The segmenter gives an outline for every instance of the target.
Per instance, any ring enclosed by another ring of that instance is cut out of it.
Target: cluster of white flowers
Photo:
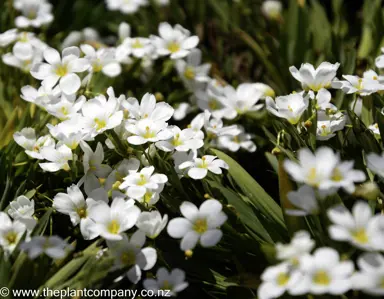
[[[106,5],[108,10],[115,11],[119,11],[124,14],[133,14],[139,10],[141,6],[142,7],[148,6],[151,2],[147,0],[106,0]],[[163,6],[169,5],[170,1],[171,0],[155,0],[154,2],[156,5]]]
[[[48,24],[52,22],[54,18],[52,12],[52,5],[45,0],[13,0],[13,6],[21,15],[16,17],[15,22],[16,27],[21,28],[33,27],[38,28]]]
[[[267,268],[262,275],[262,283],[258,290],[259,298],[267,299],[280,297],[286,292],[294,296],[309,294],[319,295],[324,294],[340,295],[350,290],[361,290],[372,295],[384,295],[384,289],[382,284],[384,259],[380,253],[371,253],[371,251],[384,251],[384,235],[382,231],[382,225],[384,218],[381,214],[373,215],[370,206],[364,202],[356,202],[352,209],[352,214],[343,206],[337,206],[328,210],[328,217],[332,223],[329,227],[329,235],[334,240],[348,242],[357,247],[368,252],[361,254],[357,261],[360,271],[356,271],[353,261],[341,259],[339,254],[335,249],[328,247],[319,247],[311,254],[315,246],[315,241],[311,239],[308,232],[302,231],[295,233],[290,244],[276,244],[276,258],[282,261],[280,264]]]
[[[119,29],[121,43],[115,48],[104,47],[96,49],[86,42],[87,38],[100,40],[98,36],[84,32],[81,38],[72,37],[66,43],[81,42],[80,47],[74,46],[64,47],[61,52],[37,41],[33,34],[11,30],[0,35],[1,46],[7,46],[15,42],[13,52],[19,59],[30,50],[39,49],[40,56],[26,68],[32,76],[41,82],[40,87],[24,86],[21,91],[21,98],[36,105],[55,118],[54,124],[47,124],[48,134],[41,136],[32,127],[27,127],[14,134],[14,141],[22,147],[30,158],[37,159],[42,170],[46,172],[71,171],[83,171],[79,180],[54,196],[52,206],[54,210],[67,216],[74,227],[78,226],[82,236],[86,241],[100,237],[106,240],[109,254],[115,261],[113,269],[125,269],[127,278],[135,284],[141,280],[142,272],[152,269],[157,261],[157,250],[151,246],[145,247],[147,239],[156,239],[167,226],[168,235],[181,240],[181,251],[190,251],[200,244],[204,247],[211,247],[218,244],[223,234],[220,228],[227,219],[220,201],[211,198],[201,203],[199,210],[192,202],[183,202],[179,208],[184,218],[171,219],[168,225],[168,215],[163,215],[155,208],[168,181],[168,174],[158,173],[152,161],[155,155],[167,155],[178,176],[200,180],[209,174],[218,175],[230,167],[216,156],[205,154],[204,145],[209,144],[236,151],[242,148],[252,152],[257,148],[241,126],[235,125],[224,126],[222,119],[233,119],[251,111],[259,110],[264,105],[256,103],[263,97],[259,87],[254,84],[243,84],[236,90],[229,86],[223,88],[216,86],[217,96],[223,105],[214,113],[204,108],[185,129],[169,124],[176,110],[166,102],[158,102],[153,94],[145,93],[141,100],[123,95],[117,96],[112,87],[107,88],[106,95],[98,94],[89,99],[94,74],[100,72],[109,77],[119,76],[122,71],[121,63],[130,63],[132,57],[151,60],[161,56],[168,56],[176,61],[175,65],[183,79],[200,81],[201,85],[185,81],[185,85],[199,86],[199,91],[214,87],[214,80],[208,77],[209,65],[197,66],[196,57],[200,60],[201,52],[195,48],[200,40],[179,25],[159,24],[159,36],[131,38],[129,25],[122,23]],[[17,245],[26,231],[28,235],[20,247],[33,259],[44,253],[54,259],[64,258],[73,248],[58,236],[44,237],[29,237],[36,223],[34,217],[34,202],[22,195],[11,206],[9,213],[13,221],[3,212],[1,216],[0,245],[10,253]],[[144,280],[144,287],[152,290],[166,288],[174,295],[187,287],[183,270],[175,269],[169,273],[164,267],[157,271],[157,278]],[[105,163],[105,151],[115,151],[124,157],[115,166]],[[132,148],[132,157],[127,147]],[[180,59],[187,56],[187,62]]]

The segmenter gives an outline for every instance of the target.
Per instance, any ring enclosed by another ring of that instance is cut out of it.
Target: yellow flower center
[[[313,167],[309,170],[309,172],[307,176],[308,181],[313,183],[315,181],[317,174],[316,169],[317,168]]]
[[[380,280],[379,287],[383,289],[384,287],[384,278],[383,276]]]
[[[112,220],[109,224],[107,228],[108,232],[112,234],[117,234],[119,233],[120,225],[117,220]]]
[[[193,80],[195,77],[195,72],[193,68],[191,67],[187,67],[184,73],[184,77],[189,80]]]
[[[343,176],[341,172],[338,168],[335,168],[332,175],[331,179],[334,181],[339,182],[343,180]]]
[[[172,289],[172,285],[168,282],[170,281],[164,280],[162,286],[162,288],[160,289],[165,290],[170,290]]]
[[[287,273],[281,272],[283,273],[279,273],[277,277],[276,281],[279,286],[283,286],[287,284],[289,280],[289,275],[288,277]]]
[[[152,131],[150,131],[150,127],[147,126],[146,129],[146,131],[143,137],[146,139],[153,138],[157,135]]]
[[[149,204],[152,198],[153,193],[148,191],[148,192],[145,193],[144,198],[144,202],[148,204]]]
[[[330,278],[327,272],[322,270],[318,270],[313,277],[313,281],[315,284],[324,285],[329,285],[330,283]]]
[[[193,228],[193,230],[200,234],[202,234],[206,232],[208,228],[207,221],[206,219],[199,219],[195,221]]]
[[[60,65],[56,67],[55,73],[60,77],[61,77],[65,76],[68,72],[68,70],[67,65]]]
[[[100,130],[106,127],[106,122],[105,120],[101,120],[97,118],[95,118],[94,121],[96,125],[96,130]]]
[[[212,110],[216,110],[218,108],[218,104],[216,99],[215,98],[211,98],[210,100],[209,98],[208,107]]]
[[[87,216],[87,212],[86,208],[82,207],[82,208],[77,209],[77,213],[81,219],[86,218]]]
[[[99,58],[98,60],[97,60],[92,64],[93,70],[95,73],[98,72],[102,71],[103,66],[102,65],[100,62]]]
[[[135,253],[132,251],[128,251],[123,253],[122,253],[121,257],[121,261],[124,265],[128,266],[133,265],[135,264],[136,258]]]
[[[176,147],[181,145],[184,143],[179,139],[180,137],[179,133],[178,135],[177,133],[172,142],[172,144]]]
[[[140,179],[137,183],[138,186],[142,186],[146,184],[147,182],[146,177],[142,174],[140,174]]]
[[[289,104],[288,106],[288,110],[292,112],[293,112],[293,110],[291,106]]]
[[[34,9],[32,9],[28,12],[27,17],[27,18],[31,20],[36,19],[37,15],[37,11]]]
[[[7,239],[8,244],[15,244],[17,240],[17,234],[15,232],[11,231],[12,232],[8,232],[5,237],[6,241]]]
[[[132,43],[131,47],[136,49],[141,48],[143,48],[143,44],[141,43],[139,39],[134,39],[136,40]]]
[[[178,43],[174,41],[172,42],[170,42],[167,47],[167,48],[171,53],[175,53],[179,51],[180,50],[180,46],[179,43]]]
[[[363,228],[362,228],[353,232],[352,235],[353,239],[358,243],[364,244],[368,243],[369,239],[365,229]]]

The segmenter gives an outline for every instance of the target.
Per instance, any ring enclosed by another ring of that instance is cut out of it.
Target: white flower
[[[131,282],[136,284],[141,278],[142,270],[146,271],[152,269],[156,263],[157,259],[157,254],[155,249],[150,247],[141,248],[144,246],[146,239],[145,235],[142,231],[138,230],[129,238],[124,234],[121,241],[116,242],[112,242],[108,241],[107,243],[111,253],[115,260],[115,268],[119,269],[122,268],[128,267],[127,277]]]
[[[358,247],[366,250],[383,249],[384,247],[384,234],[379,232],[379,224],[384,221],[384,216],[378,215],[373,216],[370,206],[364,202],[360,201],[355,203],[352,209],[352,215],[344,206],[338,206],[328,210],[327,214],[333,224],[329,228],[329,233],[332,239],[342,241],[346,241]]]
[[[165,227],[168,221],[168,216],[166,215],[165,214],[163,218],[161,215],[158,211],[153,211],[149,212],[142,212],[139,217],[136,224],[137,227],[146,234],[147,237],[152,239],[156,238]]]
[[[375,60],[375,64],[377,68],[384,68],[384,55],[382,55],[378,56]],[[381,48],[381,50],[384,54],[384,48]]]
[[[24,28],[32,26],[37,28],[50,23],[53,21],[53,16],[51,12],[52,8],[51,4],[44,0],[14,0],[14,8],[20,11],[23,15],[16,17],[15,21],[15,25],[20,28]]]
[[[358,258],[357,262],[360,271],[355,273],[352,277],[353,288],[356,289],[361,290],[366,293],[375,296],[384,296],[384,287],[383,283],[384,279],[384,258],[381,254],[375,253],[365,253]]]
[[[50,124],[47,124],[50,133],[55,139],[59,140],[58,146],[64,144],[72,150],[74,150],[78,147],[79,143],[83,140],[90,140],[90,133],[85,131],[83,128],[83,119],[81,115],[77,114],[72,117],[72,118],[62,122],[54,126]]]
[[[203,89],[199,89],[194,91],[197,99],[197,104],[199,108],[203,111],[207,110],[210,111],[215,118],[222,118],[222,112],[221,110],[225,107],[219,99],[219,97],[223,97],[224,95],[223,91],[223,87],[219,81],[215,80],[210,80],[205,90]],[[256,85],[254,89],[259,90]],[[261,95],[261,90],[260,93]]]
[[[11,53],[7,53],[2,56],[2,59],[5,64],[21,69],[25,72],[29,72],[33,64],[40,63],[43,59],[43,52],[48,46],[43,42],[35,37],[34,33],[24,32],[19,33],[15,32],[16,36],[14,40],[12,36],[5,36],[5,43],[17,41],[13,46]],[[7,32],[3,35],[8,35]]]
[[[116,61],[115,56],[115,50],[111,48],[101,48],[96,51],[92,46],[84,44],[80,47],[83,53],[85,53],[85,57],[89,62],[91,66],[89,70],[93,73],[101,72],[105,75],[109,77],[114,77],[118,76],[121,72],[121,68],[120,64]]]
[[[202,134],[198,131],[201,129],[201,122],[203,119],[204,127],[207,132],[208,137],[214,139],[221,136],[236,136],[242,133],[242,127],[236,125],[224,126],[223,120],[213,117],[211,119],[211,113],[205,110],[203,114],[203,118],[199,120],[198,117],[199,115],[195,117],[191,124],[191,128],[195,131],[197,135]]]
[[[12,222],[12,221],[6,213],[0,211],[0,245],[5,251],[12,252],[15,248],[26,230],[26,226],[20,221],[16,220]]]
[[[173,119],[177,121],[183,120],[186,116],[186,115],[192,111],[191,106],[189,103],[183,103],[185,102],[181,103],[175,108],[173,116]]]
[[[125,38],[121,46],[126,55],[131,55],[137,58],[142,58],[145,56],[149,56],[154,50],[153,46],[150,39],[148,38],[138,37],[132,38],[134,37],[129,37]]]
[[[299,71],[295,66],[291,66],[289,69],[293,77],[302,84],[302,88],[305,90],[312,90],[316,92],[323,88],[329,88],[332,82],[336,75],[336,73],[340,65],[339,63],[332,64],[328,62],[323,62],[315,69],[312,64],[306,63],[302,64]]]
[[[376,135],[380,136],[380,132],[379,128],[378,123],[375,123],[371,125],[367,128],[370,130]]]
[[[300,216],[304,216],[318,213],[319,209],[319,206],[317,201],[315,192],[312,187],[306,185],[302,185],[297,191],[290,191],[287,195],[289,201],[295,206],[299,208],[299,210],[295,209],[287,209],[285,213],[289,215]]]
[[[167,123],[162,121],[154,121],[150,119],[143,119],[134,124],[127,123],[126,128],[132,135],[127,138],[128,142],[135,145],[140,145],[144,144],[148,142],[156,142],[162,140],[166,140],[172,137],[172,131],[168,129]]]
[[[154,173],[155,168],[153,166],[149,166],[144,168],[139,172],[129,174],[129,175],[124,178],[124,182],[120,185],[119,189],[127,189],[127,195],[133,198],[138,198],[143,197],[148,189],[157,189],[161,186],[165,184],[168,180],[167,176],[163,174]]]
[[[90,193],[88,198],[85,200],[82,193],[77,185],[73,185],[67,188],[67,193],[57,193],[53,199],[53,208],[59,212],[66,215],[70,216],[71,221],[74,226],[80,225],[80,230],[85,240],[90,240],[95,238],[99,235],[91,230],[91,226],[95,223],[90,219],[89,214],[90,209],[92,205],[95,205],[101,202],[108,203],[108,198],[107,194],[103,188],[99,188],[94,190]]]
[[[339,295],[348,291],[352,286],[350,278],[354,271],[354,265],[352,261],[341,261],[338,253],[333,248],[323,247],[316,250],[312,256],[306,255],[301,258],[300,265],[300,269],[304,272],[304,276],[299,280],[294,288],[290,292],[290,294],[295,295],[307,293],[318,295],[328,293],[335,295]]]
[[[52,48],[47,48],[44,52],[44,57],[47,63],[38,63],[33,66],[31,70],[32,76],[39,80],[42,80],[44,85],[51,87],[55,86],[58,81],[61,91],[67,94],[73,94],[77,92],[81,85],[81,81],[79,77],[76,73],[83,72],[89,68],[89,64],[88,60],[84,58],[80,58],[80,50],[76,47],[70,47],[64,49],[62,53],[62,58],[57,50]]]
[[[327,140],[335,136],[336,136],[336,132],[341,130],[345,128],[344,127],[346,122],[346,118],[344,114],[340,112],[339,112],[335,114],[328,115],[325,111],[318,110],[317,113],[317,124],[316,139],[319,140]]]
[[[262,83],[253,83],[253,85],[257,91],[261,92],[262,94],[262,99],[268,97],[275,97],[275,92],[269,85]]]
[[[200,83],[208,82],[211,78],[208,76],[211,65],[206,63],[207,64],[201,64],[201,54],[202,56],[201,50],[197,49],[193,49],[186,58],[186,60],[180,59],[176,61],[175,67],[179,75],[183,81],[186,87],[193,91],[197,88],[201,87],[203,85]]]
[[[280,1],[274,0],[267,0],[262,3],[261,10],[265,17],[272,20],[277,20],[281,17],[282,7],[283,9],[282,4]]]
[[[115,11],[113,10],[118,10],[125,14],[132,14],[136,12],[140,7],[145,5],[148,3],[147,0],[106,0],[107,8],[110,10]]]
[[[105,183],[104,187],[107,191],[111,191],[112,198],[119,197],[124,197],[124,195],[119,188],[124,178],[125,177],[132,173],[136,173],[138,170],[140,166],[140,162],[138,159],[134,158],[130,158],[129,160],[125,159],[119,163],[117,167],[109,174]]]
[[[18,37],[18,30],[16,29],[10,29],[0,34],[0,47],[5,47],[16,41]]]
[[[46,109],[48,113],[58,118],[62,121],[73,117],[82,107],[86,100],[85,96],[80,96],[76,101],[76,95],[74,94],[70,95],[62,94],[60,98],[52,99],[50,103],[46,105]]]
[[[12,53],[7,53],[2,56],[2,59],[4,63],[4,64],[17,68],[18,68],[25,72],[29,72],[31,70],[32,66],[42,61],[42,56],[38,54],[34,53],[32,53],[32,58],[30,59],[22,59],[18,57]]]
[[[138,218],[140,214],[140,209],[134,205],[134,200],[130,200],[126,201],[122,198],[115,198],[112,202],[111,206],[104,202],[100,202],[100,203],[96,205],[92,205],[89,211],[89,217],[96,223],[90,227],[91,231],[107,240],[123,240],[123,232],[131,228],[135,225]]]
[[[156,99],[154,95],[147,92],[142,98],[140,104],[137,99],[133,98],[129,98],[125,101],[122,101],[121,105],[126,109],[130,117],[134,118],[136,121],[144,119],[155,121],[164,122],[168,121],[172,117],[174,110],[170,105],[164,102],[156,103]]]
[[[122,41],[126,38],[131,36],[131,28],[129,24],[125,22],[121,22],[119,25],[118,32],[118,36],[120,41]]]
[[[168,234],[172,237],[177,239],[182,238],[180,248],[185,251],[193,249],[199,241],[203,247],[211,247],[216,245],[220,240],[223,234],[219,228],[227,219],[227,217],[223,211],[221,203],[215,199],[209,199],[202,203],[199,209],[192,203],[186,201],[181,204],[180,211],[185,218],[181,217],[175,218],[170,221],[167,228]]]
[[[98,32],[93,28],[92,28],[86,27],[88,28],[85,28],[81,31],[71,31],[67,37],[66,37],[62,43],[61,48],[63,49],[72,46],[76,46],[85,43],[96,45],[101,45],[102,41]]]
[[[276,97],[275,101],[270,97],[266,97],[266,106],[267,110],[278,117],[287,119],[291,124],[297,124],[305,110],[308,108],[309,101],[308,100],[308,96],[303,97],[301,94],[296,93],[285,96]]]
[[[19,221],[25,225],[28,231],[32,231],[35,226],[37,222],[36,221],[33,217],[34,211],[34,202],[33,200],[29,200],[27,197],[22,195],[23,196],[18,196],[15,200],[10,203],[10,207],[7,212],[14,220],[18,220]]]
[[[112,88],[108,88],[107,93],[109,96],[108,101],[104,95],[100,95],[88,101],[83,105],[82,110],[82,114],[84,117],[85,129],[90,131],[92,138],[102,133],[107,130],[112,129],[118,126],[122,122],[123,118],[123,111],[118,111],[119,105],[117,100],[114,95]]]
[[[367,156],[367,165],[370,170],[375,173],[384,178],[384,152],[380,155],[379,155],[375,153],[369,153]]]
[[[60,95],[60,89],[56,87],[56,88],[53,89],[44,85],[40,85],[39,89],[35,89],[34,87],[28,85],[23,87],[22,88],[20,97],[26,101],[29,102],[33,103],[41,107],[41,108],[45,109],[46,106],[52,102],[57,101],[57,100]]]
[[[269,268],[265,269],[261,276],[262,281],[258,289],[258,299],[268,299],[277,298],[284,294],[288,289],[288,291],[295,287],[295,285],[299,282],[303,275],[297,270],[292,270],[289,263],[282,263],[277,265],[268,267]]]
[[[299,164],[289,160],[285,160],[284,164],[285,170],[291,175],[294,180],[298,182],[305,183],[311,186],[322,189],[322,185],[331,178],[333,172],[339,161],[339,157],[330,148],[326,147],[321,147],[317,149],[315,155],[307,148],[303,148],[298,151]]]
[[[224,161],[219,159],[215,156],[210,155],[206,155],[201,158],[196,158],[192,161],[187,161],[178,166],[180,170],[184,169],[189,168],[188,172],[188,176],[196,180],[203,179],[207,175],[209,171],[215,174],[222,174],[222,169],[229,169],[229,167]]]
[[[45,171],[51,172],[55,172],[61,169],[68,171],[70,170],[70,165],[69,167],[68,161],[73,159],[73,157],[71,149],[66,146],[65,144],[58,146],[57,148],[51,147],[45,147],[41,150],[41,154],[44,159],[49,161],[51,162],[39,163],[39,164],[41,168]]]
[[[322,88],[317,92],[316,96],[314,94],[312,91],[308,91],[310,92],[308,93],[311,99],[315,99],[313,98],[316,97],[316,103],[316,108],[319,109],[326,111],[328,111],[327,110],[336,112],[337,111],[337,107],[331,103],[332,97],[331,93],[326,89]],[[304,94],[304,93],[305,92],[301,93]]]
[[[365,181],[366,177],[365,173],[362,171],[353,169],[354,161],[344,161],[340,163],[334,168],[330,179],[323,183],[321,188],[325,190],[335,188],[343,188],[347,192],[352,194],[355,190],[355,182],[361,182]]]
[[[236,152],[242,148],[243,149],[249,152],[253,152],[256,151],[256,147],[255,143],[251,140],[252,136],[249,134],[245,133],[243,128],[239,126],[240,130],[241,130],[239,134],[233,136],[231,135],[227,135],[219,136],[218,139],[218,143],[219,147],[227,149],[233,152]]]
[[[84,153],[83,160],[84,173],[84,177],[80,180],[79,184],[80,186],[84,180],[84,189],[86,194],[90,194],[91,191],[95,189],[100,187],[99,178],[106,178],[111,173],[112,169],[109,165],[103,164],[104,156],[104,151],[101,143],[99,142],[97,145],[95,152],[93,152],[90,146],[86,142],[82,141],[80,145]]]
[[[176,24],[173,28],[170,24],[166,23],[160,23],[159,28],[159,36],[151,36],[152,42],[155,47],[158,54],[164,56],[169,54],[171,59],[175,59],[182,58],[188,55],[192,49],[196,47],[200,39],[196,36],[190,36],[190,32],[181,26]]]
[[[292,266],[297,267],[300,262],[300,258],[304,255],[309,254],[315,246],[315,241],[311,239],[310,234],[306,231],[297,231],[294,235],[290,243],[288,244],[277,243],[275,249],[276,247],[276,255],[277,259],[282,260],[286,262],[289,262]]]
[[[256,88],[254,84],[248,83],[244,83],[239,85],[236,90],[230,85],[223,87],[223,96],[218,97],[218,99],[224,107],[220,112],[222,118],[229,119],[234,119],[236,116],[244,114],[248,112],[260,110],[263,106],[263,104],[257,104],[262,97],[262,93]]]
[[[380,83],[377,79],[375,80],[371,78],[364,78],[366,77],[361,78],[357,76],[347,75],[343,75],[344,80],[334,80],[332,83],[332,87],[336,89],[341,89],[343,92],[348,94],[355,93],[359,94],[361,96],[366,96],[381,90],[384,90],[384,85]]]
[[[21,244],[20,249],[27,252],[30,259],[34,259],[44,253],[53,259],[61,259],[66,256],[68,251],[72,249],[72,245],[68,245],[68,243],[58,236],[53,236],[47,237],[41,236],[37,236],[32,238],[29,242],[25,242]]]
[[[158,291],[159,290],[166,290],[171,292],[167,293],[171,296],[175,296],[182,291],[188,287],[188,282],[185,281],[185,273],[183,270],[176,268],[169,272],[166,268],[162,267],[157,270],[156,275],[156,279],[149,278],[144,280],[143,283],[144,288],[148,290]]]
[[[24,128],[19,132],[15,132],[13,136],[16,143],[25,149],[26,154],[33,158],[38,159],[44,159],[44,158],[41,152],[44,148],[55,148],[55,142],[51,136],[47,135],[40,137],[37,140],[36,137],[35,130],[32,128]]]
[[[189,151],[188,153],[186,152],[174,152],[172,155],[172,159],[174,160],[174,164],[175,164],[174,168],[176,172],[181,177],[187,174],[188,169],[180,169],[179,166],[185,162],[192,161],[196,158],[197,158],[197,151]]]
[[[173,133],[173,137],[169,139],[163,141],[159,141],[155,143],[156,147],[164,151],[168,152],[176,150],[177,151],[181,151],[185,152],[191,150],[196,150],[200,148],[204,145],[204,141],[200,138],[196,138],[195,132],[191,129],[180,130],[180,128],[176,126],[174,126],[167,128]]]

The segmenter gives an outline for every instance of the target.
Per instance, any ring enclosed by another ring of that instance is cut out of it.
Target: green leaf
[[[245,171],[237,162],[230,157],[224,153],[216,149],[212,149],[215,155],[219,158],[225,161],[229,166],[229,173],[236,182],[237,184],[254,205],[258,209],[267,217],[276,222],[279,226],[285,230],[285,225],[283,215],[281,209],[278,205],[252,177],[252,176]]]
[[[376,117],[379,128],[382,144],[384,147],[384,116],[378,108],[376,112]]]
[[[46,228],[49,222],[53,210],[52,208],[48,208],[46,212],[44,214],[39,220],[38,223],[34,229],[32,233],[32,236],[43,235]]]

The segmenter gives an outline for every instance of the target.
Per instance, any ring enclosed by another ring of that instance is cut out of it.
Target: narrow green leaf
[[[235,161],[230,157],[224,153],[216,149],[212,149],[215,155],[226,162],[229,166],[229,173],[244,193],[259,210],[267,217],[271,218],[283,228],[285,229],[285,225],[283,215],[281,209],[278,205],[252,177]]]

